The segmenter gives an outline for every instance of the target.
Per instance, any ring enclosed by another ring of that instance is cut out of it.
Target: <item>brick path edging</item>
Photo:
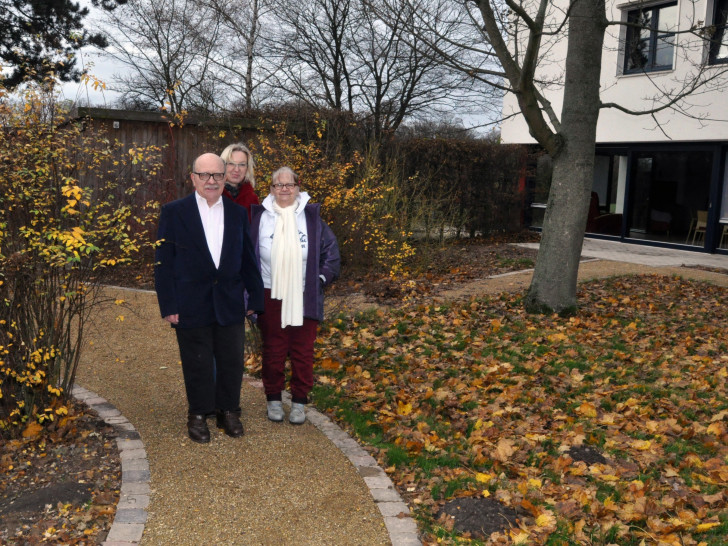
[[[137,545],[141,540],[147,519],[147,510],[150,498],[150,469],[145,449],[140,436],[134,427],[120,412],[117,408],[95,393],[77,385],[72,390],[73,397],[84,403],[106,423],[113,426],[117,434],[117,441],[122,469],[122,483],[115,516],[103,546],[128,546]]]

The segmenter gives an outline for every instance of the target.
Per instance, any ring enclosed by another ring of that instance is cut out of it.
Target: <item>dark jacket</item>
[[[224,326],[243,322],[246,314],[245,292],[248,292],[248,308],[258,312],[263,312],[263,284],[250,235],[249,221],[245,209],[227,199],[223,199],[224,213],[224,231],[219,268],[216,268],[208,248],[194,192],[186,197],[164,205],[161,209],[158,232],[159,245],[155,255],[155,287],[162,317],[179,313],[178,328],[191,328],[208,326],[216,323]]]
[[[304,210],[308,235],[308,253],[306,266],[303,307],[303,316],[315,320],[322,321],[324,314],[324,299],[323,288],[338,279],[340,271],[340,255],[336,238],[333,232],[320,216],[320,204],[316,203],[305,205]],[[254,205],[250,208],[252,213],[251,236],[255,248],[256,264],[260,264],[260,256],[258,238],[261,216],[266,209],[261,205]],[[324,276],[325,281],[319,277]]]
[[[255,204],[259,204],[259,199],[252,186],[249,182],[243,181],[238,187],[238,192],[234,197],[228,189],[227,184],[223,192],[223,196],[230,199],[247,210],[249,221],[251,217],[251,205]]]

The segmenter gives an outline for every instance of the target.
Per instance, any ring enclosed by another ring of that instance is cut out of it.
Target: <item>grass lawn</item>
[[[323,324],[317,347],[317,383],[314,390],[315,404],[338,421],[375,454],[415,513],[426,543],[527,544],[681,544],[728,545],[728,290],[706,284],[662,276],[639,276],[593,281],[580,286],[578,315],[569,317],[526,315],[517,294],[450,304],[411,304],[392,310],[339,316]],[[517,512],[518,524],[481,539],[458,532],[452,518],[438,515],[445,502],[461,497],[490,498]]]

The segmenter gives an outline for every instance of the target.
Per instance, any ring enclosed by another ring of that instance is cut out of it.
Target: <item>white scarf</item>
[[[273,209],[277,216],[274,231],[271,253],[271,298],[282,300],[281,313],[281,327],[292,326],[301,326],[303,322],[303,287],[302,252],[298,234],[297,222],[295,213],[298,203],[285,208],[279,206],[273,200]]]

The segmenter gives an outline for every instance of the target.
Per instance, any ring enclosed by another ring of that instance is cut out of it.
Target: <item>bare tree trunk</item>
[[[253,92],[254,88],[253,81],[253,75],[255,47],[255,43],[257,38],[259,19],[259,7],[258,0],[251,1],[252,15],[250,25],[250,33],[246,41],[246,54],[247,68],[245,76],[245,106],[248,111],[252,109]]]
[[[584,236],[590,192],[592,186],[596,131],[600,105],[599,90],[603,40],[606,27],[605,0],[572,0],[569,21],[569,32],[561,129],[562,145],[553,159],[553,177],[544,221],[543,234],[533,277],[526,300],[526,308],[531,311],[569,312],[577,306],[576,291],[578,270]]]

